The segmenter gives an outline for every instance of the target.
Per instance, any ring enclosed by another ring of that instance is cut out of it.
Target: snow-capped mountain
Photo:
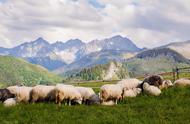
[[[84,46],[82,48],[79,52],[78,54],[80,57],[84,55],[87,55],[94,52],[104,51],[111,50],[123,51],[130,52],[137,52],[141,50],[141,49],[136,46],[132,41],[125,37],[119,36],[121,35],[116,35],[116,36],[109,38],[108,38],[101,40],[94,40],[88,43]]]
[[[54,70],[62,67],[63,68],[67,65],[67,69],[72,67],[70,66],[75,65],[76,62],[78,68],[87,57],[90,61],[90,63],[84,65],[92,65],[93,63],[97,64],[107,62],[111,60],[117,60],[120,56],[121,54],[129,52],[131,53],[136,52],[138,52],[142,49],[138,48],[130,39],[118,35],[113,37],[100,40],[94,40],[88,43],[85,43],[78,39],[72,39],[65,42],[58,41],[52,44],[42,38],[39,38],[34,41],[28,42],[26,42],[20,45],[13,48],[8,49],[6,48],[0,48],[0,55],[9,55],[18,57],[23,58],[32,63],[41,65],[45,67],[50,70]],[[113,53],[118,53],[115,55],[109,55]],[[84,66],[83,64],[82,67]]]

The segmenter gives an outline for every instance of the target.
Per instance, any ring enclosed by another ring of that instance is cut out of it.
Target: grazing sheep
[[[107,85],[103,85],[100,89],[100,98],[102,102],[106,102],[110,100],[114,100],[115,104],[117,104],[117,101],[122,99],[122,95],[123,91],[121,86],[117,84],[105,84]]]
[[[139,87],[142,82],[142,81],[139,80],[134,78],[129,78],[131,79],[124,79],[118,82],[117,84],[121,86],[122,88],[127,90]]]
[[[30,101],[30,93],[32,89],[32,87],[20,86],[21,87],[17,86],[11,86],[7,88],[11,93],[15,94],[16,98],[17,103],[18,102],[22,102],[27,103]]]
[[[157,96],[161,94],[161,91],[158,87],[154,86],[151,85],[146,82],[143,84],[143,88],[145,92],[151,95]]]
[[[10,98],[6,100],[3,102],[4,107],[5,106],[6,107],[15,106],[16,104],[16,99],[14,98]]]
[[[163,82],[163,77],[159,75],[153,75],[146,77],[144,80],[141,86],[143,85],[144,82],[145,84],[145,82],[149,84],[149,85],[153,85],[159,88],[162,84]],[[142,88],[143,87],[141,87],[141,88]]]
[[[95,94],[95,93],[92,88],[82,87],[76,87],[76,88],[81,95],[83,100],[84,101],[82,102],[87,104],[88,101],[91,96]]]
[[[140,89],[142,88],[132,88],[134,89],[124,90],[123,98],[128,97],[135,97],[139,94],[140,94],[142,90]]]
[[[8,89],[0,89],[0,101],[3,102],[8,99],[10,98],[14,98],[15,96],[15,95],[11,93]]]
[[[173,86],[172,82],[169,80],[164,80],[162,84],[159,88],[161,89],[168,88]]]
[[[176,80],[174,83],[175,86],[190,86],[190,80],[185,78],[181,78],[181,79]]]
[[[61,86],[60,84],[56,85],[55,90],[56,103],[58,103],[60,107],[62,101],[67,100],[68,100],[69,104],[70,105],[71,105],[71,101],[78,102],[76,103],[81,104],[82,102],[82,97],[80,93],[74,86],[70,85],[65,85],[61,84]]]
[[[89,99],[87,104],[90,105],[94,105],[92,104],[99,105],[101,101],[100,100],[99,95],[93,94]]]
[[[110,106],[116,105],[114,101],[110,100],[109,101],[105,101],[101,103],[101,105]]]
[[[10,86],[6,88],[13,94],[16,95],[17,91],[17,90],[19,86]]]
[[[38,85],[34,87],[33,88],[31,92],[31,102],[35,103],[34,102],[46,101],[50,102],[51,101],[55,101],[55,89],[54,91],[55,87],[56,86],[48,86],[42,85]]]

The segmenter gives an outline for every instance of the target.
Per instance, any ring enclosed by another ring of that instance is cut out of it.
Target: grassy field
[[[83,105],[71,106],[63,106],[59,107],[53,103],[29,104],[21,104],[14,107],[6,108],[0,103],[0,123],[3,124],[56,124],[60,123],[65,124],[113,124],[111,123],[125,124],[129,123],[136,124],[146,123],[155,124],[162,123],[181,124],[185,124],[190,123],[190,115],[189,117],[190,109],[190,87],[183,88],[178,87],[174,87],[167,90],[164,90],[160,96],[156,97],[143,94],[135,98],[130,98],[126,99],[121,102],[116,106],[102,106],[98,105],[88,106]]]

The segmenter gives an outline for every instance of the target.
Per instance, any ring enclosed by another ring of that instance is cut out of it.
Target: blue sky
[[[96,0],[88,0],[90,4],[92,4],[94,7],[99,8],[104,8],[106,6],[100,3]]]
[[[101,39],[115,35],[121,35],[130,39],[140,47],[154,47],[169,43],[170,42],[190,40],[189,32],[190,32],[190,0],[165,0],[164,2],[160,0],[0,0],[0,38],[0,47],[12,47],[24,42],[34,40],[39,37],[43,37],[50,42],[62,41],[64,42],[69,39],[78,38],[86,42],[96,39]]]

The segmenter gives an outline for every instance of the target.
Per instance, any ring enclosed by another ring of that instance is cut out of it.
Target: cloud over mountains
[[[182,41],[190,39],[189,33],[190,31],[190,15],[189,0],[167,0],[163,1],[157,0],[149,1],[151,0],[143,0],[139,1],[135,0],[68,0],[42,0],[38,1],[26,0],[0,0],[0,46],[8,47],[12,47],[17,45],[24,41],[29,41],[40,36],[50,41],[54,42],[57,40],[65,41],[74,38],[79,38],[87,42],[92,40],[97,37],[100,39],[118,34],[129,37],[131,39],[139,46],[153,47],[173,41]]]

